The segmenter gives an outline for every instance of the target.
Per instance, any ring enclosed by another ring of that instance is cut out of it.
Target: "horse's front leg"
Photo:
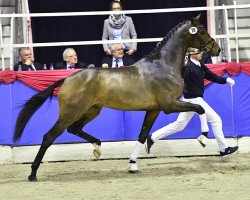
[[[164,113],[169,114],[169,113],[178,112],[187,112],[191,111],[195,112],[199,114],[204,114],[205,112],[206,111],[202,108],[203,107],[197,104],[193,104],[188,102],[180,101],[182,100],[178,100],[176,101],[172,104],[173,105],[167,108],[163,108]]]
[[[142,126],[141,131],[139,135],[138,141],[132,152],[130,156],[130,158],[128,170],[130,172],[136,172],[138,171],[138,167],[136,163],[136,160],[139,154],[142,147],[145,142],[152,127],[154,123],[160,112],[161,111],[147,111],[145,116],[144,121]]]

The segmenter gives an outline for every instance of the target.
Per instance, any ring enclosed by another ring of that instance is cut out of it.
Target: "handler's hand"
[[[229,78],[227,78],[226,81],[229,85],[230,83],[230,86],[232,86],[236,83],[235,82],[233,79]]]

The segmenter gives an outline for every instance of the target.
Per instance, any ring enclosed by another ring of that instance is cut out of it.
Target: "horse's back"
[[[140,61],[133,66],[121,68],[89,68],[78,72],[65,79],[65,81],[60,90],[58,95],[59,105],[61,101],[66,103],[70,99],[79,104],[86,103],[93,105],[97,105],[101,107],[107,107],[122,110],[137,110],[160,109],[159,102],[165,99],[166,96],[173,95],[168,101],[172,101],[179,98],[181,91],[181,85],[176,84],[176,80],[172,80],[168,78],[168,72],[160,67],[155,67],[153,63]]]

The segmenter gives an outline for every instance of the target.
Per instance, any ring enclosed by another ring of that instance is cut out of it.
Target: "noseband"
[[[204,45],[203,43],[199,49],[201,51],[205,51],[206,46],[210,43],[216,41],[212,38],[210,38]],[[214,47],[214,42],[212,45],[212,48],[209,50],[207,51],[212,51]]]

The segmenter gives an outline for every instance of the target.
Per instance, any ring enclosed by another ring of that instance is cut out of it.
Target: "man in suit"
[[[103,68],[113,68],[120,67],[129,66],[135,63],[134,59],[131,58],[126,55],[124,55],[124,52],[123,45],[119,43],[116,43],[111,45],[111,52],[112,56],[108,56],[103,58],[101,63]]]
[[[19,50],[19,54],[20,60],[14,67],[14,71],[30,71],[43,70],[43,65],[41,63],[37,62],[35,62],[33,57],[32,54],[31,49],[28,47],[21,47]]]
[[[54,69],[78,69],[90,67],[94,67],[94,65],[92,64],[88,65],[85,63],[78,61],[78,57],[75,50],[72,48],[66,48],[63,53],[63,61],[59,62],[55,64]]]

